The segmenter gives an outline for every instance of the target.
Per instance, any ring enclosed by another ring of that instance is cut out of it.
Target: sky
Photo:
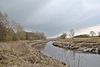
[[[88,33],[92,30],[97,32],[98,30],[99,32],[100,26],[100,0],[0,0],[0,11],[7,13],[10,18],[18,23],[19,23],[25,27],[23,28],[27,31],[30,31],[43,32],[49,37],[55,36],[65,32],[67,33],[70,29],[74,29],[76,33],[76,34],[83,33]]]

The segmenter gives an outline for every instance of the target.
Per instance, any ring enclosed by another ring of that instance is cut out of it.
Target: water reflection
[[[47,43],[47,44],[43,50],[42,52],[47,55],[49,56],[57,59],[63,61],[67,64],[70,66],[68,67],[100,67],[100,55],[94,54],[90,54],[80,53],[73,51],[67,50],[53,46],[52,43],[53,42],[51,42]]]

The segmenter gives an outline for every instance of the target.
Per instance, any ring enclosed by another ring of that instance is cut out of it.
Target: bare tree
[[[14,21],[11,21],[8,16],[8,15],[1,12],[0,13],[0,41],[6,41],[19,40],[26,40],[26,36],[27,38],[28,40],[29,38],[31,39],[41,40],[39,39],[45,40],[46,38],[45,34],[42,32],[33,32],[27,33],[24,31],[24,27],[23,26],[19,24]],[[28,35],[26,35],[26,34],[27,34]],[[30,38],[30,37],[31,37],[32,38]]]
[[[96,35],[97,34],[93,31],[90,31],[90,34],[92,37]]]
[[[17,23],[15,24],[16,23],[13,24],[12,20],[11,22],[7,14],[5,12],[5,14],[1,12],[0,13],[0,41],[9,41],[15,39],[18,37],[23,38],[21,39],[25,39],[24,36],[25,38],[24,33],[24,31],[22,27],[22,26]],[[16,33],[15,31],[16,29]],[[17,37],[16,35],[17,33]],[[16,38],[14,38],[15,36]]]
[[[5,41],[12,39],[9,35],[10,33],[9,28],[10,30],[9,26],[9,22],[7,14],[2,14],[4,13],[0,12],[0,41]],[[9,38],[10,38],[11,39],[9,39]]]
[[[19,41],[20,40],[25,40],[26,38],[26,34],[24,30],[24,27],[21,25],[17,23],[16,23],[15,27],[16,35]]]
[[[71,29],[69,35],[72,39],[73,38],[75,34],[75,33],[74,29]]]

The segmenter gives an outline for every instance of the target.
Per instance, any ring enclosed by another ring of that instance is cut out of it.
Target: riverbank
[[[52,58],[42,54],[40,50],[35,47],[37,46],[32,46],[36,44],[37,45],[36,43],[38,42],[34,42],[30,41],[32,42],[28,41],[17,41],[15,42],[10,42],[4,43],[0,43],[0,67],[66,67],[66,64],[62,62],[55,59],[52,59]]]
[[[100,37],[91,37],[89,38],[72,38],[64,39],[60,39],[56,40],[53,44],[54,46],[66,49],[74,50],[87,53],[91,53],[100,54]]]

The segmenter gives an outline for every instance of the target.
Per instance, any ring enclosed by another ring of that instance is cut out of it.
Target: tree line
[[[97,32],[97,36],[95,31],[90,31],[90,33],[88,34],[84,34],[76,35],[75,37],[75,33],[74,29],[71,29],[69,32],[69,34],[65,33],[64,33],[57,38],[62,39],[66,39],[68,36],[68,34],[70,38],[81,38],[94,37],[100,37],[100,32]]]
[[[42,32],[26,32],[23,27],[23,26],[19,24],[14,21],[10,20],[7,14],[5,13],[0,12],[0,42],[3,41],[10,41],[23,40],[35,40],[46,39],[46,37],[44,33]]]

